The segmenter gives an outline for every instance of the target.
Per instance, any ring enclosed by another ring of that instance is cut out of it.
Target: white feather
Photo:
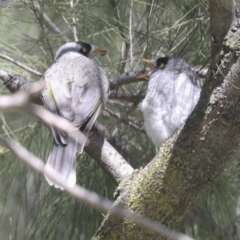
[[[156,146],[160,147],[168,138],[172,136],[175,131],[184,123],[193,110],[199,99],[201,89],[199,85],[193,83],[187,74],[183,72],[179,72],[169,71],[166,69],[164,70],[157,70],[151,75],[146,96],[139,106],[143,113],[145,130],[152,141]]]

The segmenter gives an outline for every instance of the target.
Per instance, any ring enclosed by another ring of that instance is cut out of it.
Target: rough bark
[[[240,159],[240,125],[239,121],[240,117],[240,59],[239,55],[240,45],[240,21],[236,19],[223,44],[222,52],[219,56],[220,60],[218,66],[217,71],[209,71],[209,75],[202,92],[200,100],[196,108],[184,126],[179,136],[177,135],[162,148],[159,153],[143,170],[137,171],[131,176],[123,180],[120,184],[118,197],[115,204],[121,204],[129,208],[134,212],[144,215],[169,227],[175,229],[181,221],[184,215],[194,204],[203,191],[210,186],[223,170],[230,161]],[[94,240],[107,239],[161,239],[153,233],[149,231],[142,231],[134,222],[127,220],[119,220],[108,214],[93,238]]]

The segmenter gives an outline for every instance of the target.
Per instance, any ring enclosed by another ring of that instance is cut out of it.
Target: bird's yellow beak
[[[148,73],[144,73],[139,75],[135,78],[139,79],[142,79],[149,80],[149,76]]]
[[[98,55],[103,56],[109,53],[108,52],[106,49],[102,48],[96,48],[93,52],[94,56]]]
[[[141,60],[145,63],[146,63],[147,67],[151,68],[152,69],[156,68],[155,67],[155,66],[152,60],[144,59]]]

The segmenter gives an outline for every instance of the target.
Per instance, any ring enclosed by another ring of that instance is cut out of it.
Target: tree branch
[[[113,90],[118,88],[119,86],[131,83],[142,81],[146,81],[146,79],[138,78],[137,77],[145,72],[144,70],[140,71],[129,71],[113,77],[109,79],[110,83],[110,89]]]
[[[70,8],[71,8],[72,20],[72,29],[74,40],[74,41],[78,41],[77,30],[76,26],[77,26],[75,15],[75,9],[74,2],[73,0],[69,0]]]
[[[120,35],[122,38],[125,44],[124,56],[123,57],[119,66],[119,72],[122,73],[123,73],[126,65],[126,61],[129,51],[130,47],[130,43],[128,42],[126,34],[124,32],[124,26],[120,18],[119,14],[116,0],[109,0],[110,4],[111,5],[113,9],[114,15]]]
[[[130,121],[127,119],[125,118],[127,117],[124,113],[124,116],[120,116],[120,114],[112,111],[113,110],[107,109],[103,110],[106,112],[105,114],[105,116],[107,112],[108,115],[110,115],[116,119],[117,119],[117,122],[113,124],[120,124],[118,123],[123,122],[127,125],[131,127],[135,130],[140,132],[146,134],[145,130],[142,128],[138,126],[134,123]],[[104,112],[103,113],[104,115]]]
[[[11,95],[8,95],[0,96],[0,109],[3,110],[15,109],[19,109],[28,113],[38,118],[47,124],[63,131],[67,133],[71,136],[80,140],[84,141],[86,137],[70,122],[67,120],[59,116],[54,114],[42,107],[31,104],[29,104],[31,97],[35,92],[39,92],[38,89],[43,86],[33,86],[37,84],[33,84],[29,90],[32,90],[32,94],[31,92],[24,92],[20,91],[15,93]],[[37,91],[34,90],[35,87]]]
[[[66,42],[69,42],[70,40],[57,26],[48,16],[40,7],[38,3],[35,2],[35,8],[38,13],[38,14],[42,16],[44,21],[51,27],[53,31],[60,35],[62,39]]]
[[[109,95],[109,99],[119,100],[128,101],[126,102],[141,103],[139,102],[143,100],[145,96],[143,95],[130,95],[132,96],[125,95],[121,95],[116,93],[112,93]]]
[[[41,18],[42,18],[42,12],[39,12],[36,7],[35,2],[34,0],[31,0],[32,5],[32,9],[31,9],[35,15],[37,20],[38,20],[38,22],[45,38],[48,46],[49,50],[50,51],[52,60],[54,60],[54,55],[52,47],[50,43],[50,40],[47,33],[46,34],[45,28],[43,24],[43,22]]]
[[[4,59],[10,62],[23,69],[31,73],[41,77],[42,75],[41,73],[21,63],[6,55],[2,54],[0,54],[0,58]]]
[[[100,166],[107,171],[107,172],[114,181],[115,183],[119,184],[125,177],[130,175],[133,173],[133,169],[126,161],[102,136],[98,131],[93,129],[94,134],[89,138],[91,144],[87,145],[84,150],[94,159],[98,162]]]

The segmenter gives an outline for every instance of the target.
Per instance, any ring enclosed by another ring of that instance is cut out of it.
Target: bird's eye
[[[86,49],[86,48],[83,48],[82,50],[85,54],[87,50]]]
[[[160,69],[163,69],[165,66],[164,62],[163,64],[162,62],[159,66]]]

